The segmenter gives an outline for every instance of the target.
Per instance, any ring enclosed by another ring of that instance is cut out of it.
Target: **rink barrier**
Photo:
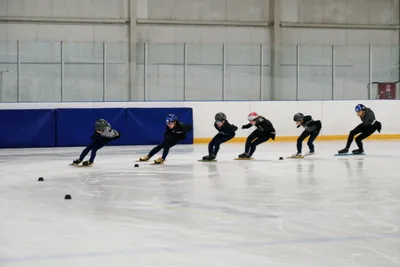
[[[394,119],[393,114],[400,114],[400,100],[343,100],[323,101],[198,101],[159,101],[105,102],[57,102],[29,103],[0,103],[0,110],[5,109],[19,110],[24,109],[34,110],[39,109],[69,109],[84,108],[101,110],[111,108],[165,108],[169,110],[173,108],[188,108],[192,109],[194,125],[194,143],[208,143],[217,132],[213,126],[215,113],[224,112],[227,116],[229,121],[239,127],[235,139],[231,142],[244,142],[246,138],[255,128],[242,130],[240,126],[247,123],[247,114],[254,111],[264,116],[273,123],[277,133],[276,141],[287,141],[294,142],[304,129],[297,128],[293,120],[293,115],[298,112],[310,115],[315,119],[322,121],[322,128],[319,140],[346,140],[349,131],[362,122],[353,110],[356,105],[361,103],[373,110],[377,118],[382,124],[382,133],[376,133],[367,139],[372,140],[400,140],[400,125]],[[125,136],[113,144],[132,144],[132,141]],[[140,136],[141,132],[133,133],[128,132],[129,137],[135,135]],[[52,141],[49,137],[49,144],[58,140]],[[159,123],[154,121],[154,125]],[[142,131],[150,130],[146,128]]]
[[[375,133],[367,138],[366,140],[400,140],[400,134],[383,134]],[[328,135],[324,136],[318,136],[315,141],[328,141],[343,140],[347,140],[348,136],[349,135]],[[296,142],[298,137],[299,136],[280,136],[282,137],[277,136],[274,141],[273,139],[269,141],[276,142]],[[211,138],[194,138],[193,143],[196,144],[207,144],[213,139]],[[246,141],[246,137],[236,137],[227,142],[228,143],[245,143]],[[306,141],[308,140],[308,136],[305,140]]]
[[[85,146],[91,141],[90,138],[94,132],[94,123],[99,118],[103,118],[110,122],[113,128],[121,132],[121,138],[108,144],[113,146],[122,145],[153,145],[162,142],[166,126],[165,121],[165,116],[170,113],[176,114],[183,123],[193,124],[193,113],[192,108],[170,108],[99,108],[95,109],[89,108],[33,109],[0,110],[0,116],[2,119],[2,129],[0,132],[0,148],[20,148],[43,147],[56,147]],[[180,143],[182,144],[193,144],[193,131],[187,134],[187,138]]]
[[[49,109],[39,109],[35,110],[0,110],[1,125],[0,136],[0,148],[15,148],[38,147],[54,147],[56,144],[56,114],[55,110]]]

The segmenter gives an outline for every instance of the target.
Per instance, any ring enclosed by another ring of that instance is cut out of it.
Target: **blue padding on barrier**
[[[126,110],[122,108],[104,108],[100,109],[57,109],[57,146],[86,146],[91,141],[90,138],[94,131],[94,124],[97,119],[102,118],[107,120],[111,124],[112,128],[121,132],[121,138],[115,141],[111,141],[108,145],[126,145],[131,144],[132,140],[127,133]]]
[[[1,125],[0,138],[0,148],[19,148],[42,147],[51,147],[56,145],[56,131],[55,110],[43,109],[40,110],[0,110]]]
[[[177,115],[180,121],[187,124],[193,124],[193,115],[192,108],[129,108],[127,111],[127,121],[129,132],[134,138],[131,144],[134,145],[153,145],[162,142],[164,135],[166,125],[165,120],[165,116],[170,113]],[[187,135],[187,139],[181,142],[181,144],[193,144],[193,130]]]

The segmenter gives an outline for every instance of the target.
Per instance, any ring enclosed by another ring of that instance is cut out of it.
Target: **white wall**
[[[277,136],[295,136],[300,134],[302,130],[297,129],[293,120],[293,115],[298,112],[311,115],[316,119],[321,120],[323,127],[320,135],[346,135],[353,128],[360,123],[360,119],[356,115],[353,108],[360,102],[356,101],[310,101],[252,102],[217,102],[119,102],[114,103],[110,102],[106,103],[97,102],[87,103],[24,103],[20,104],[8,103],[0,104],[0,109],[31,109],[54,108],[82,108],[127,107],[192,107],[194,115],[194,138],[211,138],[217,133],[213,126],[215,113],[224,112],[227,116],[229,121],[239,127],[247,123],[247,115],[251,112],[258,112],[270,120],[273,124],[277,132]],[[375,113],[376,117],[382,124],[382,134],[400,134],[400,125],[393,120],[393,114],[400,114],[400,102],[396,100],[376,100],[374,101],[362,101],[363,104],[371,108]],[[239,129],[237,133],[237,137],[245,137],[255,129],[245,130]],[[165,123],[162,121],[153,123]]]
[[[76,20],[83,19],[94,18],[99,19],[103,18],[128,19],[128,0],[23,0],[2,0],[0,3],[0,16],[11,17],[30,17],[35,18],[39,17],[51,20],[51,18],[72,18]],[[0,41],[13,41],[17,40],[24,41],[78,41],[82,42],[105,41],[113,42],[124,41],[128,41],[128,30],[127,26],[121,25],[88,25],[84,23],[68,24],[62,24],[55,21],[46,23],[13,23],[15,22],[0,23]]]
[[[321,99],[331,99],[332,72],[331,67],[332,61],[331,46],[336,45],[336,64],[335,99],[366,99],[369,76],[368,60],[369,56],[368,46],[373,44],[373,81],[397,81],[399,77],[399,32],[394,30],[348,29],[280,28],[281,42],[279,49],[281,56],[281,73],[282,91],[280,100],[296,100],[296,45],[301,45],[300,100]],[[296,23],[325,23],[374,25],[391,25],[399,23],[399,0],[394,0],[281,0],[281,21]],[[138,0],[137,18],[142,19],[158,19],[176,21],[238,21],[268,22],[273,19],[272,1],[266,0]],[[271,28],[218,26],[158,25],[138,26],[138,41],[170,45],[178,43],[202,44],[207,51],[207,45],[226,43],[228,46],[249,45],[247,49],[256,51],[251,45],[265,44],[269,52],[273,32]],[[182,71],[180,66],[176,66],[174,60],[165,61],[165,55],[154,59],[155,67],[150,69],[149,84],[152,91],[148,99],[169,100],[182,98],[182,84],[175,81],[182,81]],[[259,83],[257,62],[241,60],[234,62],[242,66],[227,68],[228,83],[235,86],[227,89],[227,100],[259,100]],[[208,100],[221,98],[221,68],[202,66],[193,68],[196,77],[190,77],[194,84],[188,84],[190,92],[187,99]],[[265,95],[269,95],[270,59],[265,61],[264,77],[265,81],[264,90]],[[153,53],[164,49],[154,44]]]
[[[282,21],[289,22],[318,23],[337,23],[360,24],[399,24],[399,0],[337,0],[333,1],[327,0],[281,0],[283,8],[281,11]]]
[[[196,60],[196,65],[188,69],[187,99],[200,100],[220,99],[222,88],[221,66],[214,63],[221,60],[221,55],[215,53],[214,45],[228,44],[227,65],[227,100],[259,100],[258,60],[251,56],[258,54],[257,45],[264,44],[266,48],[265,56],[271,52],[273,29],[269,27],[199,26],[184,25],[185,21],[222,22],[269,22],[273,20],[272,0],[136,0],[137,19],[164,20],[174,21],[178,25],[142,24],[137,26],[137,43],[161,44],[149,48],[149,57],[154,65],[149,66],[149,100],[182,99],[183,75],[181,58],[179,62],[171,50],[183,56],[182,43],[192,44],[187,56],[201,54],[202,61]],[[279,49],[281,53],[281,69],[282,91],[280,100],[292,100],[296,98],[295,79],[296,74],[295,61],[295,45],[302,44],[300,77],[301,87],[300,99],[331,99],[331,45],[337,45],[335,99],[365,99],[368,80],[368,45],[373,45],[373,81],[394,81],[399,79],[399,30],[284,28],[279,28],[281,37]],[[399,23],[399,0],[281,0],[281,21],[295,23],[324,23],[373,25],[395,25]],[[32,23],[0,22],[0,56],[0,62],[10,62],[1,59],[2,55],[15,54],[14,47],[5,44],[1,41],[44,42],[55,42],[52,49],[57,49],[61,40],[68,42],[120,42],[121,49],[127,49],[128,25],[74,24],[61,24],[56,22]],[[93,18],[98,19],[105,18],[128,19],[129,0],[1,0],[0,5],[0,16],[35,17],[55,18],[59,17],[79,19]],[[127,100],[128,93],[127,68],[122,65],[127,62],[123,62],[114,68],[109,87],[119,92],[110,96],[108,100]],[[38,68],[23,68],[28,81],[41,79],[41,86],[45,85],[45,91],[58,90],[59,85],[44,79],[55,80],[61,74],[48,71],[46,66]],[[99,100],[99,92],[93,92],[97,77],[102,72],[94,71],[84,77],[64,77],[83,88],[90,87],[84,99]],[[10,98],[15,98],[15,64],[0,63],[0,68],[13,71],[6,74],[3,83],[8,85]],[[264,95],[269,96],[270,89],[271,65],[270,58],[266,56],[264,72]],[[137,78],[139,86],[143,86],[143,66],[140,62],[142,50],[139,44]],[[39,89],[22,83],[23,90],[32,90],[34,95],[39,95]],[[54,92],[40,100],[56,101],[58,96]],[[70,100],[75,101],[81,94],[76,87]],[[34,100],[28,95],[24,100]],[[244,54],[239,50],[248,50]],[[236,56],[242,54],[247,57]]]

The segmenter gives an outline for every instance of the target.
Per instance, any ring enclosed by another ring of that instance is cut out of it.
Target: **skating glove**
[[[244,125],[240,128],[243,129],[248,129],[253,126],[251,124],[247,124],[245,125]]]
[[[378,121],[376,121],[375,124],[374,124],[378,132],[380,133],[382,128],[382,124]]]
[[[118,131],[118,135],[112,138],[112,140],[116,140],[120,138],[121,137],[121,133],[119,132]]]
[[[193,125],[189,124],[183,124],[183,128],[182,126],[184,132],[189,132],[193,130]]]

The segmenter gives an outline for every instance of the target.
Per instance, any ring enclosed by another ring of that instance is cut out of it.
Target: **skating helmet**
[[[107,127],[108,123],[105,119],[98,119],[97,121],[96,119],[95,126],[95,130],[102,131]]]
[[[168,114],[165,118],[165,120],[166,124],[177,121],[178,119],[178,117],[176,115],[172,114]]]
[[[363,104],[359,104],[355,107],[355,111],[358,112],[365,109],[366,108]]]
[[[224,113],[220,112],[216,114],[215,117],[215,121],[222,121],[226,120],[226,115]]]
[[[293,118],[294,121],[297,122],[301,121],[304,117],[304,114],[300,113],[296,113]]]
[[[255,112],[251,112],[248,116],[248,120],[251,121],[256,119],[261,116],[259,114]]]

